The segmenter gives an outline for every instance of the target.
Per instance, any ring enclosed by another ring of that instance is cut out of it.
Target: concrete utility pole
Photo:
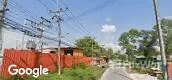
[[[3,42],[2,33],[3,23],[4,19],[3,21],[5,14],[5,13],[7,9],[7,4],[8,0],[2,0],[2,8],[0,10],[0,52],[2,55],[2,50]]]
[[[160,17],[158,11],[158,7],[157,2],[158,4],[157,0],[153,0],[154,8],[156,20],[156,23],[158,28],[157,28],[159,35],[159,43],[160,47],[161,55],[163,66],[164,80],[168,80],[167,66],[167,63],[165,51],[164,40],[163,39],[161,26]]]
[[[93,40],[95,39],[91,40],[91,44],[92,50],[92,63],[94,62],[94,58],[93,60],[94,56],[93,57],[94,53],[93,55],[94,51],[93,52],[94,48]],[[94,64],[92,64],[92,65],[93,65]]]
[[[41,50],[42,53],[43,51],[43,46],[44,44],[43,37],[44,33],[43,35],[44,31],[44,27],[46,27],[48,26],[44,23],[49,23],[50,25],[51,21],[48,21],[50,20],[43,18],[45,17],[40,17],[42,21],[39,23],[38,28],[38,32],[39,38],[38,43],[40,44],[39,47]]]
[[[61,72],[61,36],[62,38],[61,33],[61,23],[63,20],[61,16],[61,14],[63,11],[64,13],[67,8],[64,10],[61,8],[60,7],[57,11],[53,12],[51,10],[51,12],[56,14],[52,17],[53,21],[55,19],[57,20],[55,20],[58,24],[57,28],[58,26],[58,52],[57,50],[58,56],[58,73],[60,76]]]

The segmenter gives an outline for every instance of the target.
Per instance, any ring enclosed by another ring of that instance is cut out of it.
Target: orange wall
[[[83,56],[83,50],[76,49],[72,52],[74,53],[73,56]]]
[[[172,62],[168,62],[168,70],[169,80],[172,80]]]
[[[73,51],[73,56],[83,56],[83,50],[81,49],[72,49]],[[66,48],[61,48],[61,54],[64,55],[64,51],[68,49]],[[46,50],[46,49],[45,48],[45,50]]]
[[[4,56],[2,65],[1,74],[2,77],[7,77],[11,75],[9,74],[7,68],[8,70],[8,68],[11,64],[15,64],[16,65],[20,67],[18,68],[35,68],[40,66],[41,64],[44,68],[48,68],[50,72],[51,70],[52,72],[56,70],[57,62],[58,62],[58,58],[57,54],[43,54],[30,51],[26,50],[19,50],[9,49],[5,49],[4,52]],[[74,64],[85,63],[86,65],[90,65],[92,60],[92,58],[82,56],[78,55],[80,56],[63,56],[65,55],[61,56],[61,63],[63,68],[69,68],[73,66]]]

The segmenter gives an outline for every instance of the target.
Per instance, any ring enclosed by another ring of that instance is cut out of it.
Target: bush
[[[86,68],[86,65],[83,63],[79,63],[79,68],[84,69]]]

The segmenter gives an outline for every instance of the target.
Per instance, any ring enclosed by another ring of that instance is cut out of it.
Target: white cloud
[[[118,52],[116,51],[121,50],[121,47],[112,43],[105,43],[104,46],[106,48],[112,48],[114,52]]]
[[[101,32],[110,33],[114,33],[116,31],[116,27],[117,26],[113,25],[106,24],[102,26]]]
[[[165,16],[167,17],[163,17],[166,19],[172,19],[172,16]]]
[[[107,17],[106,20],[107,22],[111,22],[112,21],[110,17]]]

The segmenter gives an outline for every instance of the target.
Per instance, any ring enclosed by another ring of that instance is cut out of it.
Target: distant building
[[[64,55],[77,56],[83,56],[83,49],[77,48],[68,47],[66,48],[61,48],[61,54]],[[46,48],[42,50],[42,53],[49,53],[56,54],[56,53],[58,50],[58,48]]]

